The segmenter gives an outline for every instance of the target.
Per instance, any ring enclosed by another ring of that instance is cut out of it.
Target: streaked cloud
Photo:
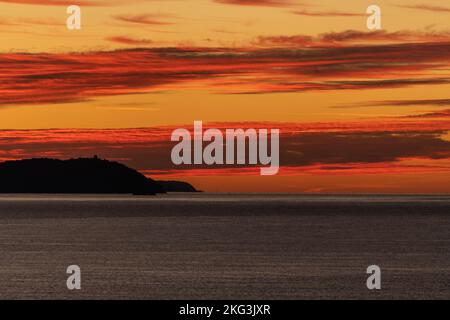
[[[28,25],[41,26],[60,26],[65,25],[65,20],[63,19],[59,20],[52,18],[32,18],[28,17],[14,18],[15,19],[8,17],[0,17],[0,25],[9,26],[24,26]]]
[[[422,106],[439,107],[446,106],[450,106],[450,99],[421,99],[411,100],[405,99],[407,100],[385,100],[364,102],[360,102],[353,104],[343,105],[337,106],[333,106],[333,108],[343,109],[348,108],[358,108],[375,107],[386,106],[401,107]]]
[[[123,15],[119,15],[113,16],[114,19],[118,21],[123,22],[144,25],[170,25],[175,23],[163,20],[168,18],[169,17],[164,15],[158,14],[140,14],[134,15],[130,14],[126,15],[125,14]]]
[[[157,48],[77,53],[32,54],[18,53],[0,53],[0,105],[36,104],[80,101],[102,96],[149,92],[166,89],[175,90],[188,83],[213,92],[230,93],[260,93],[387,88],[393,88],[423,85],[449,84],[450,78],[441,72],[450,68],[450,42],[427,43],[331,46],[314,48],[273,48],[251,49],[227,48]],[[126,37],[114,37],[108,40],[129,44],[143,45],[150,42]]]
[[[289,6],[293,4],[293,2],[289,0],[214,0],[215,2],[225,4],[239,5],[248,6],[261,6],[276,7],[280,7]]]
[[[401,31],[389,32],[385,30],[371,31],[372,32],[353,30],[344,30],[346,31],[324,33],[315,37],[311,36],[303,35],[277,36],[262,36],[257,39],[256,44],[264,46],[305,47],[326,47],[334,45],[356,44],[357,43],[365,44],[372,43],[405,43],[428,42],[450,42],[450,31],[411,31],[407,30]]]
[[[450,118],[450,109],[445,109],[447,110],[438,111],[434,112],[426,113],[415,115],[407,116],[410,118],[440,118],[438,119],[446,118]]]
[[[328,173],[356,170],[362,173],[385,168],[387,173],[389,166],[395,166],[404,172],[415,172],[419,168],[410,164],[403,165],[406,159],[420,159],[428,165],[427,171],[433,166],[434,161],[439,161],[434,170],[442,170],[442,166],[450,163],[450,142],[442,138],[450,129],[450,122],[449,118],[438,121],[422,119],[396,120],[385,120],[366,122],[340,123],[305,123],[301,124],[261,123],[217,123],[205,124],[205,128],[218,128],[222,130],[229,128],[280,128],[281,132],[280,142],[283,147],[280,151],[282,171],[291,174],[304,174],[305,170]],[[170,159],[170,153],[174,143],[170,141],[170,135],[174,127],[157,127],[137,129],[94,129],[22,130],[0,130],[0,150],[4,151],[0,156],[1,160],[51,156],[60,158],[87,157],[96,154],[105,158],[122,161],[144,173],[163,175],[178,174],[194,175],[202,173],[216,174],[225,169],[225,174],[242,174],[243,169],[250,170],[256,166],[197,166],[174,166]],[[192,128],[191,124],[184,127]],[[231,171],[240,168],[237,172]]]
[[[153,41],[149,39],[138,39],[127,36],[115,36],[106,38],[109,41],[121,44],[129,45],[134,46],[147,46],[153,44]]]
[[[365,14],[361,13],[352,12],[334,11],[320,11],[300,10],[296,10],[291,12],[295,14],[301,16],[322,17],[357,17],[366,16]]]
[[[410,9],[414,9],[427,11],[434,12],[439,12],[450,13],[450,7],[439,6],[427,4],[414,4],[410,5],[397,5],[397,7]]]
[[[419,99],[415,100],[390,100],[382,101],[368,102],[367,105],[380,106],[450,106],[450,99]]]
[[[79,0],[75,1],[69,0],[0,0],[0,3],[21,4],[33,5],[54,6],[68,6],[76,4],[80,6],[93,7],[113,6],[123,4],[131,2],[129,1],[138,2],[135,0],[131,0],[127,1],[121,0]]]

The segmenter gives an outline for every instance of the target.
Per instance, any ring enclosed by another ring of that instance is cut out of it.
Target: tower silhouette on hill
[[[174,191],[196,191],[193,187],[186,183],[176,182],[161,182],[161,184],[154,180],[146,177],[137,171],[117,162],[102,160],[97,155],[92,158],[84,158],[65,160],[49,159],[45,158],[11,161],[0,163],[0,193],[48,193],[79,194],[83,193],[112,194],[154,195],[158,193],[165,193],[165,187]],[[185,190],[178,190],[180,186]]]

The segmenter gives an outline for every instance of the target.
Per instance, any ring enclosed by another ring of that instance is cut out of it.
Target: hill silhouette
[[[79,193],[117,194],[154,195],[158,193],[166,193],[164,187],[154,180],[148,178],[136,171],[120,163],[95,158],[84,158],[65,160],[49,159],[45,158],[11,161],[0,163],[0,193],[67,193],[81,194]]]
[[[186,182],[180,181],[156,181],[157,183],[161,185],[165,192],[199,192],[193,186]]]

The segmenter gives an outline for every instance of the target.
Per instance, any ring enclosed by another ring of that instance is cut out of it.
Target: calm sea
[[[319,299],[323,298],[366,299],[379,298],[450,299],[450,196],[376,196],[232,194],[180,194],[151,197],[113,196],[40,196],[0,195],[0,298],[18,298],[171,299]],[[82,291],[69,291],[66,287],[66,267],[73,264],[80,265],[82,274]],[[366,270],[369,265],[379,265],[382,270],[382,290],[374,292],[366,289]]]

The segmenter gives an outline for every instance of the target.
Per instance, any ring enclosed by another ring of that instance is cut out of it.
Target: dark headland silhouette
[[[199,192],[199,191],[195,189],[192,185],[186,182],[180,181],[155,181],[160,185],[161,185],[165,192]]]
[[[196,192],[195,188],[186,182],[174,181],[156,181],[146,177],[140,173],[120,163],[101,159],[96,156],[92,158],[84,158],[65,160],[61,160],[44,158],[10,161],[0,163],[0,193],[42,193],[47,194],[51,193],[60,194],[119,194],[152,195],[169,192]]]

